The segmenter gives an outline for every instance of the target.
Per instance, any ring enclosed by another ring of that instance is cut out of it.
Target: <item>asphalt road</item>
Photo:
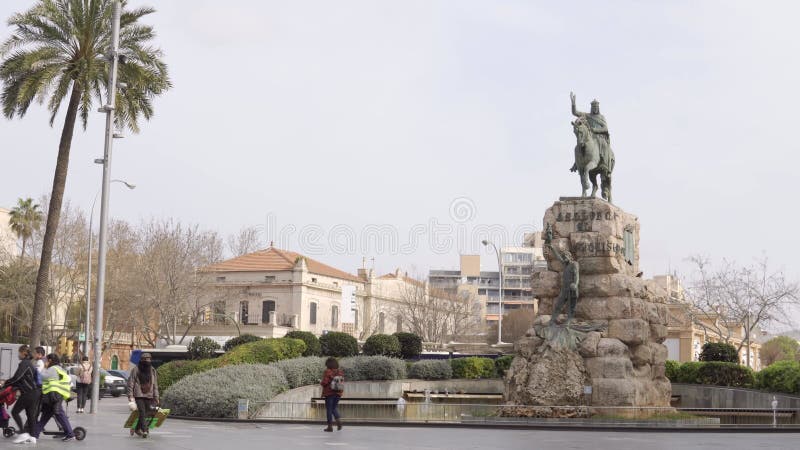
[[[364,449],[560,449],[612,449],[616,450],[671,449],[800,449],[800,435],[792,433],[721,433],[562,431],[445,428],[439,427],[394,427],[346,426],[342,432],[324,433],[321,425],[291,424],[225,423],[168,420],[163,427],[154,431],[148,440],[129,436],[128,429],[121,428],[128,414],[126,398],[106,398],[100,403],[101,411],[97,416],[74,413],[74,407],[70,407],[69,413],[73,426],[81,425],[89,431],[85,441],[64,443],[44,435],[37,445],[38,449],[175,449],[216,450],[331,448]],[[13,445],[10,440],[0,439],[0,448],[33,448],[29,445]]]

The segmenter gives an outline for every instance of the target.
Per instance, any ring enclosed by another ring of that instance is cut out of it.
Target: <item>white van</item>
[[[12,377],[16,371],[19,364],[19,357],[18,353],[19,347],[23,344],[0,343],[0,381],[4,381]]]

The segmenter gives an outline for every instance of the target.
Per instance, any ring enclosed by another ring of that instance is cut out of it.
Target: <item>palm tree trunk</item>
[[[44,326],[49,286],[49,278],[51,259],[54,243],[59,222],[68,169],[69,157],[82,89],[77,81],[73,81],[73,85],[60,140],[52,190],[48,211],[45,233],[43,238],[40,264],[38,270],[32,316],[31,330],[29,343],[35,346],[40,344],[42,331]]]

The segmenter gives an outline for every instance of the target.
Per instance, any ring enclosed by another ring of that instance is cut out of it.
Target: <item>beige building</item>
[[[693,309],[686,297],[685,292],[679,279],[670,275],[661,275],[653,278],[659,285],[667,290],[669,297],[668,337],[664,343],[668,349],[668,359],[681,362],[698,361],[703,345],[708,342],[716,342],[727,341],[738,348],[745,338],[745,329],[743,324],[727,323],[717,316],[705,314]],[[755,370],[761,370],[760,355],[760,345],[755,337],[761,333],[754,329],[749,346],[750,356],[750,367]],[[743,345],[739,354],[740,362],[745,365],[747,360],[748,345]]]
[[[17,244],[17,238],[10,226],[10,210],[4,208],[0,208],[0,261],[9,258],[15,257],[19,255],[19,250]]]
[[[221,341],[239,332],[268,337],[280,337],[292,330],[309,331],[319,336],[329,331],[343,331],[362,339],[376,333],[392,333],[409,329],[404,324],[400,311],[406,303],[406,296],[422,288],[428,295],[432,295],[427,284],[407,277],[399,271],[379,277],[370,269],[362,268],[354,275],[297,253],[272,247],[231,259],[203,268],[200,272],[209,282],[210,290],[203,304],[204,312],[203,324],[191,328],[191,334],[214,337]]]

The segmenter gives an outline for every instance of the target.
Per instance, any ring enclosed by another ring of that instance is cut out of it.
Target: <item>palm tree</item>
[[[102,104],[101,93],[107,91],[107,75],[111,60],[105,55],[111,46],[112,0],[37,0],[32,8],[12,16],[8,22],[13,29],[12,35],[0,47],[0,78],[3,84],[0,100],[4,114],[8,119],[24,116],[33,100],[48,107],[51,127],[62,104],[68,98],[64,122],[61,135],[41,254],[34,300],[30,343],[38,345],[44,324],[51,256],[62,205],[74,128],[79,114],[84,130],[87,125],[89,114],[97,104]],[[122,1],[123,11],[121,16],[120,53],[123,62],[119,67],[119,82],[126,86],[116,98],[116,126],[138,132],[140,116],[150,120],[153,113],[152,100],[171,87],[166,65],[161,61],[162,52],[149,43],[156,36],[152,27],[138,23],[139,19],[155,11],[151,8],[141,8],[129,11],[124,10],[126,1]]]
[[[34,231],[40,227],[43,216],[39,204],[34,204],[32,198],[23,199],[19,198],[17,202],[17,206],[13,207],[10,213],[10,217],[9,221],[11,229],[22,242],[22,251],[19,259],[24,259],[27,241],[31,238]]]

